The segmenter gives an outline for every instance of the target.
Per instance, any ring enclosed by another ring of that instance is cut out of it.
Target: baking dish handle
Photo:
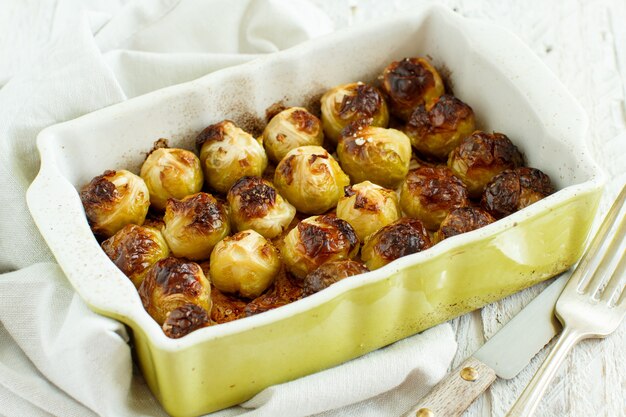
[[[43,158],[39,173],[27,191],[26,198],[28,207],[35,222],[45,240],[73,287],[90,307],[97,312],[130,324],[132,311],[141,302],[134,286],[112,262],[103,267],[91,266],[91,260],[101,256],[101,249],[87,223],[82,205],[76,195],[77,191],[74,187],[58,170],[52,162],[56,158],[48,156]],[[38,146],[41,154],[49,152],[42,137],[45,131],[38,137]],[[67,233],[58,233],[58,228],[67,228]],[[86,220],[81,222],[75,221],[82,218]],[[69,225],[67,219],[72,219]]]

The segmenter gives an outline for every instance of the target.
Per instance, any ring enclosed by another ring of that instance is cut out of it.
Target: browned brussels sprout
[[[405,134],[398,130],[365,125],[361,122],[356,122],[343,131],[337,147],[337,152],[341,166],[354,183],[367,180],[387,188],[396,188],[402,182],[408,171],[412,155],[410,140]]]
[[[373,126],[383,127],[387,127],[389,120],[389,115],[387,105],[380,91],[374,87],[360,82],[337,86],[327,91],[321,98],[321,103],[322,123],[325,135],[331,142],[336,144],[343,129],[355,121],[365,120]]]
[[[480,208],[469,206],[457,208],[451,211],[442,222],[439,229],[434,236],[434,241],[439,242],[449,237],[475,230],[494,222],[495,218],[486,211]]]
[[[418,106],[432,101],[444,93],[444,84],[437,70],[430,64],[426,58],[417,57],[415,58],[406,58],[400,61],[395,61],[385,68],[382,75],[382,83],[383,89],[389,98],[391,114],[403,120],[408,120],[411,114]]]
[[[346,260],[334,261],[323,264],[312,272],[306,275],[303,284],[303,295],[307,296],[320,291],[339,281],[348,277],[364,273],[370,271],[360,262],[348,259]]]
[[[175,148],[159,148],[150,153],[142,165],[140,175],[145,182],[150,194],[151,207],[161,211],[165,209],[166,202],[170,198],[180,199],[188,195],[196,193],[202,189],[204,178],[200,162],[197,156],[191,151]]]
[[[447,158],[449,154],[461,141],[475,131],[475,118],[472,108],[452,95],[443,95],[429,103],[421,105],[412,113],[404,129],[414,148],[423,155],[443,160]]]
[[[211,195],[201,192],[186,197],[181,200],[168,199],[164,218],[165,226],[163,233],[172,253],[178,257],[183,257],[193,260],[200,260],[208,258],[215,245],[230,233],[230,225],[226,207]]]
[[[177,309],[182,308],[184,309],[171,318],[170,325],[174,325],[173,320],[180,319],[190,312],[195,318],[187,317],[194,321],[201,318],[196,309],[186,307],[189,303],[203,309],[207,314],[211,309],[211,300],[210,296],[211,288],[210,284],[199,265],[195,263],[171,257],[156,262],[149,270],[138,291],[144,307],[149,314],[162,327],[168,318],[168,314],[172,313]],[[174,334],[176,329],[170,329]]]
[[[204,308],[192,303],[188,303],[167,313],[162,329],[166,336],[172,338],[180,338],[200,328],[209,326],[211,324],[209,314]]]
[[[276,163],[280,162],[289,151],[301,146],[322,146],[324,138],[321,121],[315,116],[302,107],[292,107],[284,110],[274,116],[267,125],[263,133],[263,143],[266,151],[269,158]]]
[[[420,220],[411,218],[402,218],[395,222],[382,228],[367,238],[363,246],[361,256],[362,259],[370,270],[375,270],[401,257],[422,251],[431,247],[431,242],[428,233]]]
[[[114,263],[133,283],[137,288],[141,283],[145,275],[150,267],[159,260],[169,256],[169,249],[159,229],[150,227],[128,224],[114,235],[102,243],[102,248],[107,255]]]
[[[397,220],[401,217],[401,211],[395,191],[381,187],[368,181],[345,187],[345,196],[339,200],[336,211],[337,217],[347,221],[354,229],[360,241],[364,241],[365,238],[379,229]]]
[[[355,257],[359,249],[359,241],[355,232],[351,225],[344,220],[340,219],[333,214],[314,216],[303,220],[287,234],[280,249],[286,267],[292,274],[301,279],[325,262],[334,260],[351,259]]]
[[[200,152],[200,158],[204,171],[206,180],[211,187],[220,193],[226,193],[237,180],[244,176],[261,176],[267,166],[268,162],[262,143],[251,135],[238,127],[232,121],[226,120],[207,127],[196,137],[196,144]]]
[[[250,229],[254,230],[267,238],[274,238],[286,230],[296,214],[296,209],[280,195],[270,182],[259,177],[243,177],[234,184],[229,191],[227,197],[230,207],[231,219],[235,228],[240,231]]]
[[[277,166],[274,176],[274,183],[279,192],[300,212],[308,214],[318,214],[323,213],[336,206],[337,202],[342,195],[344,187],[349,185],[349,179],[337,162],[324,148],[317,146],[304,146],[291,150]]]
[[[101,175],[94,178],[80,190],[80,197],[91,228],[95,235],[106,238],[111,236],[128,224],[142,225],[145,220],[150,203],[149,191],[144,181],[138,176],[126,170],[113,171],[108,169]]]
[[[405,214],[411,217],[420,219],[428,230],[437,230],[440,224],[450,211],[456,208],[469,205],[468,193],[464,184],[446,167],[430,167],[422,166],[410,171],[406,178],[401,190],[400,204]]]
[[[496,176],[487,186],[484,192],[481,202],[482,207],[484,208],[497,218],[501,218],[513,213],[538,201],[551,194],[555,191],[550,179],[548,176],[538,169],[526,167],[521,167],[504,171]]]
[[[210,258],[210,265],[211,279],[214,286],[223,292],[240,295],[245,298],[254,298],[258,296],[268,288],[280,270],[281,262],[278,250],[260,234],[252,230],[246,230],[224,239],[216,244]]]
[[[507,169],[515,168],[523,165],[523,157],[519,150],[509,139],[506,135],[495,132],[491,134],[481,131],[477,131],[463,140],[450,154],[448,160],[448,165],[455,175],[460,178],[467,187],[471,198],[479,198],[487,185],[494,176]]]

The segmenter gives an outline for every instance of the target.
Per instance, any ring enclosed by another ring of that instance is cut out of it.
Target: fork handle
[[[539,404],[542,397],[550,383],[556,374],[561,364],[574,345],[584,338],[585,336],[567,326],[565,326],[559,338],[539,369],[521,395],[505,417],[531,417]]]

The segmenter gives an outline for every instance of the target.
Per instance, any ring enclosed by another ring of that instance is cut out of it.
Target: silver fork
[[[626,282],[626,222],[623,210],[626,199],[626,185],[612,206],[597,233],[563,291],[556,304],[556,315],[563,325],[563,330],[555,345],[520,397],[508,413],[507,417],[528,417],[532,416],[543,395],[564,359],[576,343],[587,338],[603,338],[614,332],[626,315],[626,304],[623,292]]]

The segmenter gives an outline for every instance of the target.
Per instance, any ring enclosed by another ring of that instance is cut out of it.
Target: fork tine
[[[606,257],[603,255],[607,253],[607,246],[611,245],[613,239],[607,239],[610,235],[619,236],[615,234],[610,233],[617,222],[621,221],[620,231],[623,228],[624,220],[620,213],[626,202],[626,186],[623,186],[619,195],[608,212],[597,233],[591,242],[588,248],[576,269],[580,275],[577,280],[571,283],[576,286],[577,293],[584,294],[587,290],[594,276],[597,276],[596,272]],[[623,238],[623,229],[621,237]]]
[[[616,230],[605,251],[596,270],[592,274],[591,278],[585,288],[591,288],[591,296],[593,300],[598,301],[604,297],[602,296],[608,292],[605,290],[612,280],[620,280],[621,276],[616,276],[615,272],[626,251],[626,219],[622,217],[617,226]]]
[[[624,294],[624,290],[626,286],[626,256],[623,256],[612,275],[612,276],[605,290],[605,294],[609,294],[608,301],[608,306],[611,308],[618,306],[626,307]]]

